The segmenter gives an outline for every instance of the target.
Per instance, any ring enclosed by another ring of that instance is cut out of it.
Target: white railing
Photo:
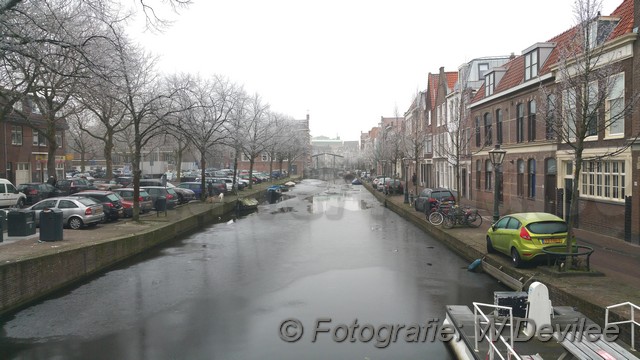
[[[474,352],[479,352],[478,345],[481,340],[489,334],[488,342],[489,346],[488,359],[493,360],[494,358],[494,353],[498,355],[500,359],[505,360],[505,358],[495,344],[498,339],[504,344],[507,350],[507,358],[512,359],[521,360],[521,359],[514,349],[514,337],[513,316],[511,307],[474,302],[473,304],[474,310],[474,338],[475,342],[474,347]],[[486,307],[495,310],[501,309],[509,311],[509,323],[501,324],[500,332],[496,332],[495,323],[495,318],[490,319],[482,310],[481,307]],[[508,326],[510,330],[510,340],[508,343],[501,334],[502,326]],[[481,333],[482,329],[478,329],[480,325],[486,325],[490,325],[490,328]]]
[[[635,326],[640,326],[640,323],[635,320],[635,314],[634,310],[639,310],[640,312],[640,307],[632,303],[628,302],[618,304],[607,306],[605,316],[605,329],[610,325],[627,324],[627,323],[631,324],[631,348],[634,352],[636,350],[634,345],[635,341]],[[611,309],[618,307],[622,307],[623,306],[629,306],[630,315],[630,319],[621,321],[613,322],[609,322],[609,314]]]

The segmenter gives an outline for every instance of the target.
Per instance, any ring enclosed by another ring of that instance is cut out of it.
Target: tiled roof
[[[446,72],[445,75],[446,75],[447,83],[447,88],[448,90],[452,90],[454,87],[458,79],[458,72]]]
[[[506,90],[516,86],[522,83],[524,79],[524,56],[518,56],[512,60],[507,63],[503,66],[506,70],[499,83],[495,85],[494,93],[498,93]]]

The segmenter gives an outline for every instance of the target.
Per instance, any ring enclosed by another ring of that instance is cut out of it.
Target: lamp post
[[[404,202],[405,204],[409,204],[408,182],[408,177],[409,159],[407,158],[403,158],[404,166],[404,189]]]
[[[499,218],[499,202],[498,181],[499,177],[498,172],[498,168],[502,163],[506,154],[506,150],[501,149],[499,144],[495,144],[495,148],[488,152],[490,160],[493,166],[494,172],[494,204],[493,223],[497,222]]]

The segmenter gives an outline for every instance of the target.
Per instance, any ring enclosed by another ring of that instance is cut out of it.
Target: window
[[[598,102],[599,102],[598,95],[598,89],[597,82],[593,80],[587,87],[587,92],[586,97],[588,100],[586,123],[584,124],[586,128],[586,136],[593,136],[597,135],[597,122]]]
[[[493,95],[494,91],[495,81],[495,73],[491,73],[485,76],[485,96],[489,97],[487,96]]]
[[[516,105],[516,140],[519,144],[520,143],[524,141],[524,104],[520,103]]]
[[[624,200],[625,196],[625,182],[626,178],[625,169],[625,161],[619,160],[607,160],[597,161],[593,160],[584,162],[581,178],[581,185],[582,191],[581,196],[593,198],[597,198],[611,200]]]
[[[33,140],[32,145],[35,146],[46,146],[47,144],[45,136],[39,132],[38,132],[34,130],[33,136]]]
[[[262,153],[261,156],[261,160],[262,162],[266,162],[270,159],[269,158],[267,153]]]
[[[62,133],[56,133],[55,137],[56,139],[56,144],[58,148],[62,148],[63,142],[63,138]]]
[[[485,136],[485,145],[491,145],[492,143],[492,123],[491,114],[488,112],[484,114],[484,118]]]
[[[428,136],[426,140],[426,153],[429,154],[433,152],[433,140],[431,136]]]
[[[492,188],[492,175],[493,167],[490,160],[488,159],[486,160],[485,161],[485,190],[491,190]]]
[[[41,114],[40,110],[36,102],[32,100],[30,100],[29,103],[31,112],[34,114]]]
[[[538,55],[537,50],[535,50],[525,55],[525,81],[532,79],[538,75]]]
[[[524,177],[525,167],[524,160],[522,159],[518,159],[517,162],[517,196],[524,197]]]
[[[535,159],[529,159],[528,162],[528,183],[527,196],[531,198],[535,198],[536,176],[536,164]]]
[[[498,144],[502,144],[503,142],[503,124],[502,113],[501,109],[497,109],[496,112],[496,143]]]
[[[609,80],[611,85],[609,93],[605,103],[606,118],[608,129],[608,135],[620,135],[624,134],[624,128],[625,124],[624,113],[625,104],[624,97],[624,73],[620,73],[609,78]]]
[[[576,117],[577,115],[576,110],[577,108],[576,93],[574,89],[570,89],[563,92],[563,106],[564,122],[563,126],[564,140],[568,139],[571,140],[576,138]]]
[[[476,160],[476,189],[480,189],[481,187],[481,160]]]
[[[481,146],[481,142],[480,123],[480,117],[476,117],[475,122],[475,139],[476,147],[480,147]]]
[[[555,134],[556,124],[555,125],[556,98],[554,94],[551,94],[547,96],[546,124],[545,129],[545,140],[551,140],[555,138]]]
[[[14,145],[22,145],[22,126],[19,126],[13,125],[11,129],[11,144]]]
[[[478,79],[482,79],[485,77],[486,73],[489,69],[489,64],[487,63],[478,63]]]
[[[527,126],[528,128],[528,141],[534,141],[536,138],[535,134],[536,132],[536,112],[537,112],[535,99],[528,102],[528,115],[529,113]]]

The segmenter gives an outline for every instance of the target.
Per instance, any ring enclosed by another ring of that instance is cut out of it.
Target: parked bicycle
[[[444,202],[437,200],[435,205],[433,206],[431,211],[427,217],[428,221],[432,224],[438,226],[442,224],[444,219],[444,215],[445,215],[450,211],[451,207],[456,203],[448,201]]]
[[[472,227],[479,227],[482,223],[482,218],[476,209],[455,205],[445,214],[443,214],[443,221],[442,223],[443,227],[449,229],[456,225],[460,225]]]

